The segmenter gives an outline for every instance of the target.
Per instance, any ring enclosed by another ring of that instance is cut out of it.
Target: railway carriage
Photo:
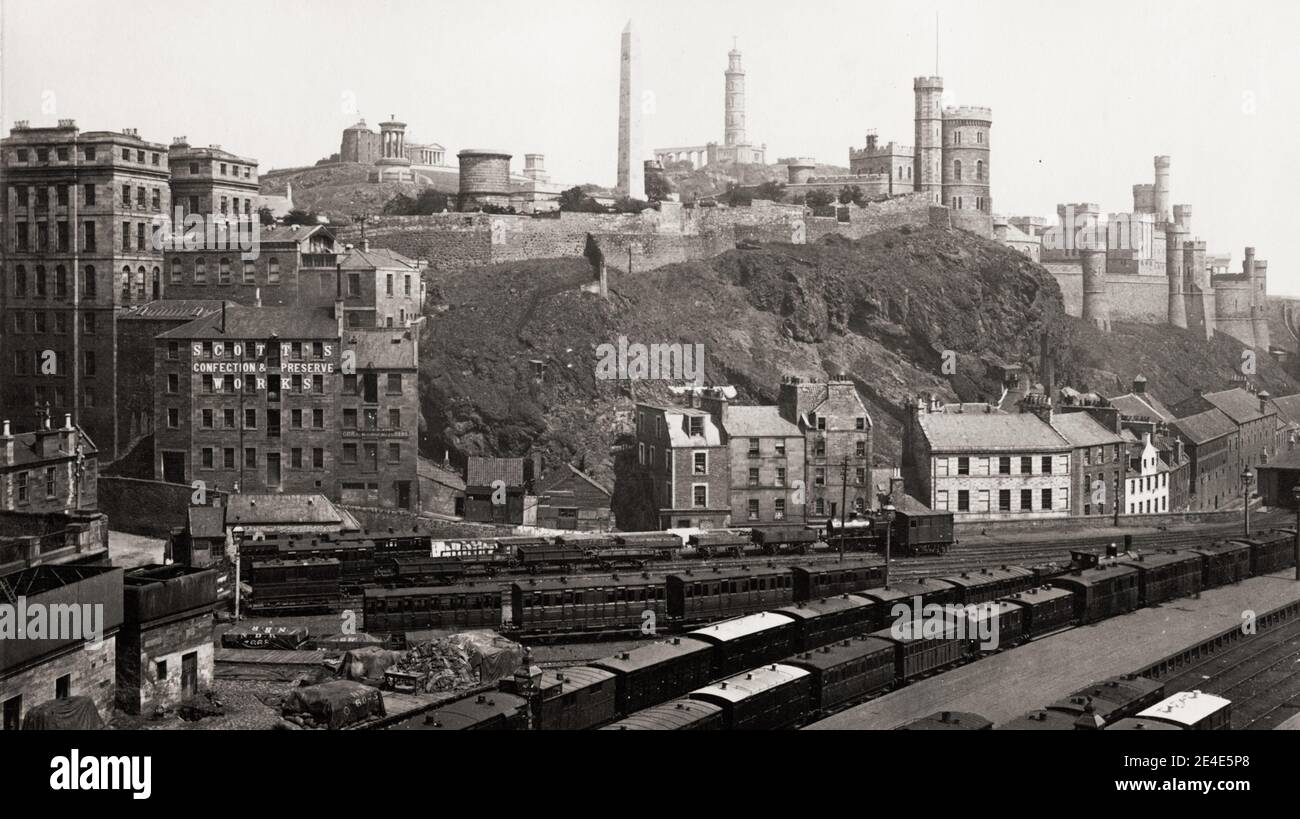
[[[1087,624],[1135,610],[1139,605],[1138,571],[1128,566],[1108,565],[1099,567],[1079,570],[1052,580],[1054,584],[1074,592],[1075,612],[1076,620],[1081,624]]]
[[[363,601],[364,627],[371,632],[400,632],[431,629],[498,628],[501,620],[502,594],[498,589],[488,585],[463,584],[452,586],[399,588],[395,589],[365,588]]]
[[[888,689],[895,683],[896,666],[894,645],[887,641],[864,635],[851,639],[845,639],[817,649],[797,654],[785,660],[785,664],[807,670],[812,676],[809,713],[815,715],[826,715],[849,703]]]
[[[690,569],[669,575],[667,579],[668,616],[675,623],[693,623],[704,622],[782,606],[794,601],[793,576],[788,568],[768,564],[760,567],[736,566]]]
[[[277,555],[283,560],[314,558],[337,559],[340,565],[339,581],[344,591],[356,591],[375,580],[375,545],[373,541],[362,539],[350,539],[342,542],[328,539],[313,538],[280,540],[276,542]]]
[[[1080,690],[1068,697],[1049,705],[1048,709],[1072,715],[1078,721],[1083,720],[1078,727],[1097,728],[1136,714],[1161,701],[1165,698],[1163,685],[1148,678],[1130,675],[1108,679]]]
[[[636,712],[617,722],[605,726],[600,730],[722,730],[725,726],[722,706],[699,699],[681,698]]]
[[[957,602],[968,605],[992,601],[1023,590],[1035,585],[1036,579],[1033,572],[1018,566],[1004,565],[998,568],[984,568],[977,571],[963,572],[957,575],[943,576],[941,580],[954,586],[959,589]]]
[[[956,543],[954,535],[954,515],[950,512],[929,510],[919,507],[914,509],[897,509],[890,531],[891,547],[893,543],[898,543],[903,552],[912,556],[923,555],[943,555]],[[883,541],[882,535],[877,541]]]
[[[893,626],[876,631],[870,636],[891,642],[895,648],[895,667],[896,677],[899,682],[908,682],[960,664],[967,659],[969,652],[968,642],[959,633],[955,624],[947,617],[935,634],[930,634],[926,621],[903,620]]]
[[[1105,730],[1147,730],[1178,731],[1183,729],[1179,726],[1170,723],[1133,717],[1117,720],[1117,721],[1107,726]]]
[[[1231,730],[1231,702],[1224,698],[1198,691],[1176,693],[1138,713],[1135,719],[1165,723],[1186,730]]]
[[[996,730],[1053,730],[1068,731],[1077,730],[1076,717],[1068,713],[1049,709],[1039,709],[996,726]]]
[[[964,614],[964,632],[972,654],[991,653],[1017,645],[1025,639],[1025,609],[1011,601],[1002,600],[968,605]]]
[[[1243,542],[1226,541],[1190,550],[1202,556],[1202,588],[1209,589],[1234,584],[1251,576],[1251,545]]]
[[[862,591],[858,595],[878,602],[875,625],[877,629],[886,627],[900,616],[894,609],[899,606],[907,607],[904,616],[910,616],[918,598],[922,606],[933,604],[943,605],[959,603],[960,589],[945,581],[927,578],[890,583],[888,588],[875,588]]]
[[[786,657],[794,652],[795,622],[792,618],[777,612],[761,612],[720,622],[689,632],[687,637],[710,644],[713,648],[713,678],[732,674]]]
[[[812,677],[808,670],[778,663],[752,669],[692,692],[690,698],[716,704],[722,709],[724,724],[727,730],[774,730],[794,728],[806,718],[810,700]]]
[[[616,709],[619,714],[627,715],[683,695],[694,689],[707,684],[713,677],[713,659],[714,647],[711,643],[686,637],[676,637],[668,641],[643,646],[592,662],[591,666],[609,671],[615,675],[616,697]]]
[[[459,558],[444,557],[401,555],[376,558],[373,578],[378,582],[412,586],[452,585],[465,577],[466,567]]]
[[[687,544],[698,551],[701,557],[708,559],[715,556],[722,556],[741,557],[753,543],[750,532],[746,530],[716,530],[691,534],[688,538]]]
[[[533,709],[536,716],[536,728],[540,730],[587,730],[610,722],[617,717],[615,675],[609,671],[588,666],[575,666],[544,672],[533,695]],[[503,681],[505,687],[510,687],[513,681]]]
[[[249,605],[250,612],[261,614],[287,612],[328,611],[337,609],[341,602],[339,561],[332,558],[305,558],[301,559],[255,561],[251,564],[250,583],[254,589]]]
[[[1136,560],[1121,561],[1119,565],[1128,566],[1138,571],[1139,599],[1144,606],[1153,606],[1169,600],[1192,595],[1201,590],[1203,577],[1203,558],[1199,553],[1183,551],[1140,554]]]
[[[1070,627],[1076,621],[1075,594],[1071,589],[1046,586],[1031,588],[1003,598],[1008,602],[1021,606],[1024,611],[1023,624],[1023,638],[1029,640]]]
[[[763,554],[770,555],[785,553],[806,554],[813,549],[820,540],[818,531],[801,526],[775,526],[764,528],[754,528],[751,533],[752,542],[760,548]]]
[[[846,594],[837,596],[811,600],[780,608],[775,611],[791,618],[795,621],[795,651],[807,651],[875,630],[876,611],[879,604],[864,597]]]
[[[529,633],[595,631],[639,631],[646,623],[656,630],[668,624],[666,576],[661,574],[629,573],[575,581],[565,577],[529,578],[512,584],[510,588],[511,626],[513,630]]]
[[[1252,537],[1239,539],[1251,546],[1251,571],[1253,576],[1260,576],[1295,567],[1295,531],[1276,530],[1268,533],[1262,532]]]
[[[824,563],[792,567],[795,601],[814,600],[845,593],[851,593],[878,586],[884,581],[884,567],[877,561],[853,560],[844,562]]]
[[[416,715],[391,726],[387,730],[528,730],[527,704],[523,698],[499,691],[474,695],[439,706],[436,710]]]
[[[514,565],[524,567],[531,575],[545,570],[552,569],[567,573],[588,561],[587,553],[581,548],[561,543],[552,543],[540,538],[504,538],[497,541],[514,554]]]
[[[616,549],[634,551],[647,555],[649,560],[672,560],[683,546],[680,538],[669,532],[643,532],[641,533],[618,533],[613,536]]]

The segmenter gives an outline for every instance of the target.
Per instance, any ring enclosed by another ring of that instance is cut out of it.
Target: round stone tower
[[[1157,219],[1157,224],[1170,221],[1170,169],[1171,161],[1169,156],[1156,156],[1154,160],[1155,176],[1154,199],[1154,209]]]
[[[1105,269],[1106,252],[1104,244],[1091,243],[1080,249],[1082,264],[1083,288],[1083,319],[1092,324],[1103,332],[1110,332],[1111,326],[1106,288]]]
[[[992,213],[990,193],[990,152],[991,108],[963,106],[944,108],[942,126],[943,163],[942,168],[942,203],[955,210],[977,210],[986,213]]]
[[[942,172],[943,156],[942,130],[943,124],[942,96],[943,82],[941,77],[915,77],[914,82],[915,112],[914,167],[915,191],[926,194],[929,200],[935,204],[942,204],[943,190]]]
[[[1254,288],[1255,300],[1252,306],[1253,314],[1254,333],[1256,346],[1268,350],[1271,339],[1268,323],[1267,310],[1267,273],[1268,261],[1256,259],[1254,270]]]
[[[458,153],[460,171],[459,182],[458,210],[467,211],[489,204],[507,206],[510,201],[510,162],[512,155],[503,151],[479,149],[466,149]]]
[[[1184,261],[1183,244],[1186,240],[1188,230],[1181,224],[1175,223],[1168,226],[1166,232],[1166,273],[1168,280],[1168,321],[1170,325],[1184,329],[1188,327],[1187,319],[1186,296],[1190,289],[1186,284],[1184,277]]]
[[[728,68],[725,74],[725,109],[724,142],[725,146],[735,146],[746,142],[745,132],[746,128],[744,99],[745,85],[745,75],[742,65],[741,52],[734,47],[728,54]]]
[[[352,126],[343,131],[340,152],[340,161],[345,162],[354,162],[368,165],[373,164],[379,157],[376,148],[377,144],[376,135],[367,127],[364,118]]]
[[[1184,233],[1190,233],[1191,229],[1192,207],[1190,204],[1177,204],[1173,206],[1174,223],[1183,228]]]
[[[792,158],[787,163],[788,184],[803,184],[808,182],[812,175],[815,169],[815,161],[810,158],[804,158]]]

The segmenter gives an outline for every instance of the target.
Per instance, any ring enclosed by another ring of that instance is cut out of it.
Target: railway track
[[[1293,620],[1249,639],[1226,651],[1218,652],[1164,679],[1166,691],[1199,690],[1227,698],[1233,703],[1232,726],[1234,730],[1269,730],[1300,711],[1300,620]]]

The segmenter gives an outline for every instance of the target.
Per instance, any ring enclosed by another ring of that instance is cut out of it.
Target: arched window
[[[976,179],[980,181],[984,181],[984,162],[981,160],[977,162],[977,174]]]
[[[194,283],[198,285],[206,285],[206,267],[204,258],[200,257],[195,260],[194,273]]]
[[[173,258],[170,269],[170,284],[178,284],[182,283],[182,268],[181,261],[177,258]]]
[[[88,299],[94,299],[96,295],[96,273],[93,265],[88,265],[83,269],[82,284],[82,297]]]
[[[219,261],[219,284],[229,284],[231,281],[230,259],[222,257]]]
[[[17,265],[15,269],[15,296],[19,298],[25,298],[27,294],[27,275],[24,265]]]
[[[161,268],[156,265],[152,269],[151,275],[152,289],[152,299],[157,300],[161,298]]]
[[[43,265],[37,265],[34,270],[35,280],[35,296],[43,300],[47,295],[46,271]]]
[[[957,182],[962,180],[962,164],[960,160],[954,160],[954,178]]]
[[[130,301],[130,288],[131,270],[129,266],[124,266],[122,271],[121,286],[121,299],[124,303]]]
[[[55,275],[55,299],[68,299],[68,284],[67,271],[65,265],[57,265]]]
[[[137,269],[136,284],[136,290],[137,298],[142,301],[146,299],[146,284],[147,270],[143,265]]]

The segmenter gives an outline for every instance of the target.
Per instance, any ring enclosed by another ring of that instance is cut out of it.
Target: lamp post
[[[1248,467],[1242,470],[1241,476],[1243,489],[1244,511],[1244,536],[1250,536],[1250,511],[1249,507],[1250,499],[1250,488],[1253,481],[1253,474]]]
[[[1296,516],[1295,567],[1295,579],[1300,582],[1300,483],[1293,488],[1293,498],[1296,502],[1297,518]]]
[[[234,548],[234,563],[235,573],[234,596],[234,620],[237,624],[239,620],[240,604],[241,567],[240,548],[244,534],[244,530],[242,526],[234,526],[231,531]]]
[[[892,527],[896,514],[896,510],[893,504],[888,504],[884,506],[883,514],[886,525],[885,557],[883,582],[886,589],[889,587],[889,570],[890,556],[892,541]]]

